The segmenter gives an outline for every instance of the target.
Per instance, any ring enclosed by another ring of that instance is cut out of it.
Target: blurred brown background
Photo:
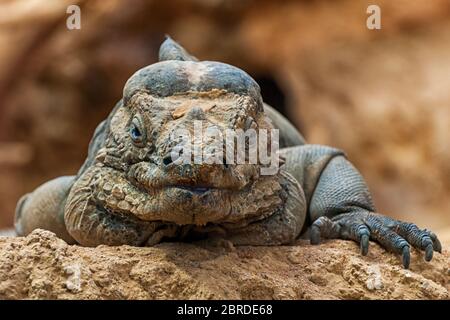
[[[14,208],[19,197],[48,179],[76,172],[86,156],[87,145],[95,127],[108,113],[120,98],[125,81],[138,69],[156,61],[158,48],[165,34],[169,34],[202,60],[219,60],[239,66],[251,74],[261,85],[264,98],[292,120],[310,142],[331,145],[344,149],[366,178],[381,212],[436,230],[441,237],[450,239],[450,4],[447,0],[404,1],[400,0],[356,1],[352,0],[306,1],[230,0],[128,1],[0,0],[0,227],[12,226]],[[70,31],[66,29],[66,9],[69,4],[80,4],[82,29]],[[370,3],[381,6],[382,30],[366,29],[367,7]]]

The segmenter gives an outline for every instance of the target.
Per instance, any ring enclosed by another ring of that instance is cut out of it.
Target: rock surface
[[[96,248],[90,248],[68,245],[49,231],[37,230],[25,238],[0,237],[0,299],[208,299],[449,299],[450,258],[448,245],[442,254],[435,254],[432,263],[426,263],[418,252],[413,250],[411,270],[403,270],[398,257],[384,251],[377,244],[372,244],[367,257],[360,257],[356,243],[346,241],[329,241],[318,246],[311,246],[303,239],[293,246],[223,248],[206,244],[164,243],[152,248],[139,248],[126,246],[116,247],[100,246]]]

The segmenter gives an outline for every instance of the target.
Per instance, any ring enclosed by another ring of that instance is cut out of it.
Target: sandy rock
[[[377,245],[372,243],[367,257],[360,257],[357,244],[347,241],[333,240],[317,246],[311,246],[305,241],[299,241],[297,245],[277,247],[241,247],[226,249],[203,244],[165,243],[149,248],[139,248],[131,246],[86,248],[67,244],[48,231],[38,230],[23,238],[0,237],[0,299],[211,299],[436,299],[449,299],[450,261],[448,247],[440,254],[435,254],[432,263],[426,263],[418,252],[413,251],[411,269],[405,271],[401,266],[399,258],[383,250]]]

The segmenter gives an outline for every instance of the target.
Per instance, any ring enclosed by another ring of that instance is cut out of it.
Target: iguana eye
[[[134,117],[130,125],[129,131],[131,139],[132,139],[135,144],[142,144],[145,140],[145,136],[143,128],[142,130],[142,125],[140,120],[138,117]]]
[[[131,132],[131,136],[134,141],[137,141],[141,139],[142,135],[139,129],[133,124],[132,125]]]

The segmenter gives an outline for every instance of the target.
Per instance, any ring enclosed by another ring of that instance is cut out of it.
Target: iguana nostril
[[[163,164],[166,166],[170,165],[173,161],[172,162],[172,157],[170,155],[166,156],[163,160]]]

